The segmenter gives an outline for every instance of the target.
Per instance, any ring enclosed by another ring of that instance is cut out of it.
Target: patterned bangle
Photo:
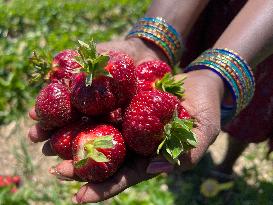
[[[234,101],[234,105],[232,106],[221,105],[221,110],[222,122],[225,122],[237,114],[248,105],[252,98],[254,94],[255,87],[255,83],[254,76],[249,65],[247,64],[245,60],[241,58],[238,54],[231,50],[227,49],[209,49],[204,52],[187,67],[185,68],[184,72],[203,69],[208,69],[214,72],[223,79],[225,83],[231,92]]]
[[[157,45],[164,53],[167,57],[169,61],[172,66],[179,62],[179,61],[181,57],[183,48],[183,44],[181,36],[175,29],[162,18],[160,17],[152,18],[146,17],[138,20],[138,21],[134,26],[130,32],[128,33],[127,38],[139,38],[144,39],[153,43]]]

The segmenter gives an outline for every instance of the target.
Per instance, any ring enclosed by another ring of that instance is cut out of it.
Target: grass
[[[168,176],[164,174],[145,182],[139,184],[126,190],[117,196],[104,202],[98,203],[96,205],[220,205],[224,204],[229,205],[273,205],[273,200],[272,196],[273,188],[273,171],[270,165],[273,159],[273,155],[266,159],[267,148],[264,142],[246,151],[240,159],[245,166],[241,170],[241,172],[233,182],[233,186],[213,197],[205,197],[200,191],[201,184],[209,178],[209,171],[214,166],[213,161],[209,153],[205,156],[196,168],[192,171],[183,173],[175,172]],[[14,153],[17,163],[15,174],[19,174],[23,179],[23,184],[16,194],[10,193],[8,189],[0,189],[0,205],[24,204],[29,205],[33,204],[38,205],[72,205],[71,201],[71,197],[80,187],[83,183],[73,182],[61,182],[52,177],[45,176],[41,181],[42,172],[48,172],[41,167],[41,161],[34,161],[34,156],[30,152],[30,148],[23,140],[19,144],[13,148],[17,151]],[[252,156],[256,156],[254,162]],[[261,167],[256,167],[260,165],[264,165]],[[267,169],[271,173],[267,173]]]
[[[73,48],[78,39],[86,41],[92,38],[98,42],[109,40],[126,31],[133,22],[144,13],[150,0],[110,0],[60,0],[56,1],[52,0],[0,0],[0,91],[0,123],[5,123],[15,119],[20,115],[24,114],[26,110],[33,101],[33,95],[34,97],[42,84],[30,85],[28,83],[31,78],[31,72],[30,65],[28,60],[34,50],[48,52],[53,55],[66,48]]]

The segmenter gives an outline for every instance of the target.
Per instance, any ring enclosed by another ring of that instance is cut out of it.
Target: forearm
[[[233,50],[237,52],[248,62],[253,65],[254,65],[266,57],[273,52],[273,1],[269,0],[250,0],[235,18],[222,35],[216,43],[214,47],[221,48],[228,48]]]
[[[151,5],[146,14],[147,17],[155,17],[159,16],[164,18],[170,24],[179,32],[180,32],[183,37],[186,37],[188,34],[193,25],[209,1],[210,0],[153,0],[152,4]]]

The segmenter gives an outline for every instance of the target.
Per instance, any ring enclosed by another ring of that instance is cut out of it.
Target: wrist
[[[170,65],[172,66],[176,65],[179,61],[184,47],[181,36],[172,25],[169,24],[166,20],[161,17],[150,18],[145,16],[144,18],[140,18],[137,22],[129,32],[126,38],[128,39],[133,38],[137,38],[142,39],[142,42],[145,42],[145,46],[151,47],[155,49],[160,49],[164,54],[167,58]],[[161,58],[163,56],[159,53],[156,53],[159,54]]]
[[[139,56],[139,59],[134,59],[139,63],[150,60],[158,59],[164,61],[168,63],[168,60],[166,56],[162,50],[159,47],[152,43],[139,38],[130,38],[125,40],[132,48],[136,48],[134,50],[135,53],[134,56]]]
[[[187,73],[187,75],[190,75],[192,79],[193,78],[200,78],[200,80],[205,80],[209,86],[209,87],[213,87],[215,91],[218,95],[220,100],[223,99],[224,94],[225,92],[225,88],[224,81],[215,73],[210,70],[205,69],[203,70],[197,70]],[[184,75],[186,75],[185,74],[181,74]]]
[[[208,70],[221,78],[226,88],[225,97],[222,101],[221,108],[222,122],[230,119],[240,112],[250,101],[253,96],[255,88],[255,83],[253,74],[250,67],[244,59],[240,57],[237,53],[231,50],[227,49],[219,49],[215,48],[213,49],[209,49],[204,52],[187,67],[185,68],[185,72],[188,72],[198,70]],[[228,101],[230,98],[230,93],[233,99],[232,104]]]

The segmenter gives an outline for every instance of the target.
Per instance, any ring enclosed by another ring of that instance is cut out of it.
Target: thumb
[[[146,173],[151,174],[158,174],[163,172],[168,173],[173,171],[174,167],[174,165],[170,164],[165,158],[161,157],[155,157],[157,158],[153,158],[150,162],[148,166],[147,165]]]

